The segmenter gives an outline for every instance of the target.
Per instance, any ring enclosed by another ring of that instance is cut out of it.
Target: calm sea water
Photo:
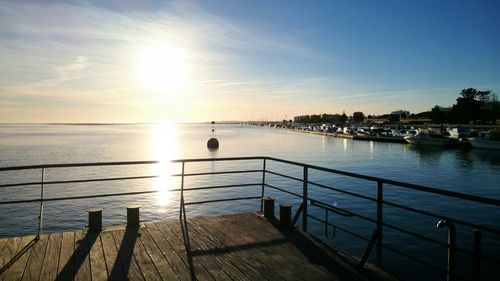
[[[348,140],[263,127],[232,125],[216,125],[216,135],[221,144],[216,152],[207,150],[206,143],[210,135],[211,124],[163,124],[105,125],[0,125],[0,167],[54,163],[149,160],[160,160],[161,164],[129,167],[46,170],[45,181],[117,176],[160,175],[158,179],[46,186],[45,198],[146,190],[161,190],[157,194],[48,202],[45,204],[44,227],[45,232],[82,228],[87,224],[86,208],[103,207],[103,225],[125,224],[125,208],[128,203],[141,203],[141,220],[149,220],[178,218],[179,194],[168,190],[179,187],[179,179],[168,176],[181,171],[179,165],[168,163],[170,159],[257,156],[271,156],[331,168],[492,198],[500,199],[500,152],[481,150],[451,150],[394,143],[380,143]],[[385,200],[443,214],[500,229],[500,209],[487,206],[480,206],[385,185]],[[38,205],[34,203],[0,206],[0,237],[35,233],[37,228]],[[401,251],[415,255],[437,266],[446,265],[445,249],[384,227],[384,243]],[[437,219],[420,216],[387,206],[384,210],[385,222],[446,242],[448,232],[436,228]],[[311,187],[309,197],[374,218],[375,206],[371,202],[318,188]],[[393,273],[411,280],[420,280],[423,273],[427,280],[443,280],[443,275],[387,251],[384,254],[384,265]],[[310,220],[310,232],[329,243],[340,247],[358,256],[362,255],[367,242],[353,237],[337,229],[332,239],[333,229]],[[234,201],[230,202],[187,206],[188,216],[212,215],[257,210],[260,206],[259,201]],[[375,183],[316,172],[311,172],[310,179],[335,187],[369,196],[375,196]],[[251,174],[244,176],[231,175],[186,178],[186,187],[239,183],[260,183],[262,174]],[[218,198],[260,195],[260,186],[244,188],[190,192],[185,194],[187,202]],[[244,161],[227,163],[187,164],[186,172],[257,169],[262,168],[262,161]],[[374,229],[374,225],[354,217],[344,217],[330,213],[329,221],[369,238]],[[1,188],[0,201],[37,198],[41,195],[39,186]],[[0,173],[0,184],[41,180],[41,171]],[[483,253],[500,259],[500,236],[484,235]],[[269,183],[300,194],[301,183],[268,175],[265,180]],[[297,177],[302,177],[301,169],[270,162],[267,168]],[[471,249],[472,229],[458,227],[458,239],[461,247]],[[494,280],[500,273],[492,263],[484,261],[483,280]],[[275,197],[278,202],[292,202],[295,210],[299,205],[298,199],[267,189],[266,193]],[[459,254],[458,259],[460,274],[468,274],[471,270],[470,260]],[[311,206],[309,212],[323,220],[325,215],[323,210]]]

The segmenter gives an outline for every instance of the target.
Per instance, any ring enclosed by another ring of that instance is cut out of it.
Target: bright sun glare
[[[176,158],[177,149],[178,149],[176,141],[176,128],[175,124],[156,124],[152,126],[151,137],[151,159],[159,159],[159,164],[154,166],[154,173],[160,176],[155,183],[155,188],[159,191],[156,198],[159,205],[164,207],[170,204],[172,195],[170,191],[175,185],[175,181],[172,174],[176,173],[178,165],[170,162],[172,160]],[[160,212],[165,212],[167,209],[161,209]]]
[[[142,87],[148,90],[158,92],[172,92],[181,90],[187,81],[188,73],[188,65],[183,50],[165,45],[158,45],[156,46],[144,47],[138,53],[136,73],[137,78]]]

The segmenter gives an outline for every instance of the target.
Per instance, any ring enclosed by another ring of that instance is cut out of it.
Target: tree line
[[[466,124],[470,122],[481,124],[489,124],[497,122],[500,118],[500,103],[497,97],[493,92],[488,90],[482,91],[472,88],[468,88],[461,91],[454,105],[449,110],[445,110],[437,105],[430,111],[423,112],[409,116],[396,116],[388,115],[390,122],[398,122],[400,117],[422,117],[431,118],[433,123],[438,124],[445,123]],[[295,116],[293,121],[297,123],[316,123],[314,124],[326,123],[344,125],[349,121],[355,123],[363,123],[365,120],[364,112],[354,112],[352,116],[347,116],[345,113],[341,114],[319,114]],[[367,119],[371,119],[370,114]]]
[[[465,124],[471,122],[483,124],[490,124],[495,122],[500,119],[500,104],[496,95],[490,91],[480,91],[472,88],[462,90],[455,103],[449,111],[444,111],[437,105],[431,110],[430,115],[433,123],[454,123]]]
[[[320,114],[296,116],[294,118],[294,123],[317,123],[315,124],[324,123],[337,124],[342,125],[346,124],[348,120],[353,121],[357,123],[362,123],[365,117],[363,112],[354,112],[352,116],[347,116],[344,111],[343,115],[337,114]]]

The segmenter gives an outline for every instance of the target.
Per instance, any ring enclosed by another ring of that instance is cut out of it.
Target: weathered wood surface
[[[330,249],[296,231],[282,233],[270,223],[254,212],[235,215],[190,219],[185,224],[179,220],[164,222],[147,223],[138,229],[115,228],[97,233],[88,233],[82,230],[43,235],[37,242],[33,236],[15,237],[0,239],[0,281],[9,280],[176,280],[184,281],[195,280],[374,280],[373,275],[369,275]]]

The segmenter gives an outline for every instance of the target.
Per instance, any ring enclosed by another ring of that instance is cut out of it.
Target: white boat
[[[450,138],[463,139],[468,137],[470,132],[471,131],[467,128],[461,127],[455,127],[457,128],[448,129],[448,133],[450,134]]]
[[[496,131],[491,130],[493,131],[484,131],[478,132],[478,133],[477,137],[471,138],[469,140],[473,148],[489,149],[500,150],[500,130],[494,130]]]
[[[452,145],[457,143],[457,139],[453,139],[442,135],[438,133],[428,129],[419,129],[414,136],[405,136],[404,138],[408,143],[418,145],[426,145],[439,146]]]

